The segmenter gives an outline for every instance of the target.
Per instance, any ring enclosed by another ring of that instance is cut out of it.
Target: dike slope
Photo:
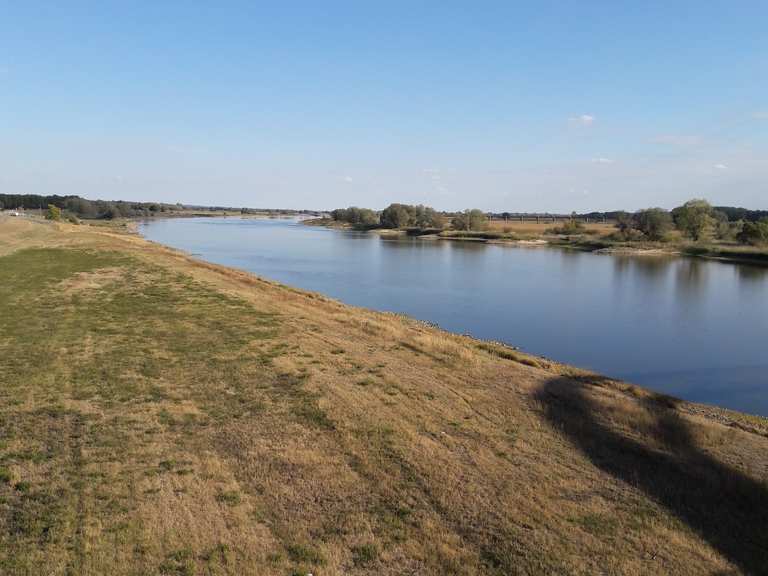
[[[683,402],[498,345],[447,333],[407,318],[347,306],[327,298],[198,260],[117,229],[0,218],[0,574],[298,574],[331,575],[460,574],[768,574],[768,423],[765,419]]]

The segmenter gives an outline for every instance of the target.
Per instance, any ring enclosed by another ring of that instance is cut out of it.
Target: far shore
[[[693,243],[681,241],[659,242],[637,242],[613,240],[607,237],[614,227],[607,224],[594,224],[586,229],[585,233],[566,235],[549,232],[553,225],[528,223],[519,226],[514,222],[492,222],[488,230],[479,231],[425,230],[412,229],[358,228],[346,223],[335,221],[329,218],[303,219],[302,224],[342,230],[354,230],[372,232],[385,237],[409,236],[423,240],[440,240],[494,244],[522,247],[556,247],[600,254],[665,257],[686,256],[720,260],[755,265],[768,266],[768,250],[744,245],[720,243]]]

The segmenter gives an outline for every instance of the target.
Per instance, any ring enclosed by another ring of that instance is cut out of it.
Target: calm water
[[[349,303],[376,309],[401,312],[436,323],[446,329],[482,338],[504,341],[523,350],[627,380],[683,398],[768,415],[768,269],[686,258],[606,256],[547,248],[530,248],[410,239],[384,240],[377,235],[304,226],[292,220],[274,220],[201,218],[151,221],[140,228],[147,238],[189,252],[210,261],[239,268],[298,287],[320,292]]]

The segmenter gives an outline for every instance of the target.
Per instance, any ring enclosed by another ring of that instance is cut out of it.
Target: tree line
[[[485,213],[480,210],[474,209],[452,214],[441,213],[430,207],[422,205],[410,205],[398,203],[394,203],[379,212],[370,209],[355,207],[336,209],[331,212],[332,219],[338,222],[347,223],[360,228],[413,229],[443,229],[449,220],[454,229],[461,230],[484,230],[487,226],[488,219]]]
[[[0,194],[0,209],[45,209],[52,206],[83,219],[111,219],[123,217],[150,217],[157,214],[183,209],[181,205],[150,202],[140,202],[89,200],[78,196],[63,196],[55,195],[47,196],[28,194],[21,195],[9,194]]]
[[[579,219],[608,219],[614,222],[617,230],[613,238],[620,241],[647,241],[662,242],[672,239],[672,232],[676,230],[685,238],[695,242],[714,240],[754,245],[768,244],[768,211],[761,211],[730,207],[713,207],[706,200],[694,199],[670,211],[660,208],[648,208],[633,213],[619,211],[579,215],[575,213],[559,227],[553,228],[551,232],[563,234],[577,234],[585,232]],[[420,229],[443,229],[449,222],[452,229],[458,231],[482,231],[488,228],[488,214],[476,209],[455,213],[441,213],[428,206],[394,203],[380,212],[365,208],[352,207],[333,210],[330,215],[335,221],[347,223],[359,228]],[[501,216],[513,217],[511,213],[504,212]]]
[[[662,241],[668,240],[670,232],[676,228],[684,237],[695,242],[714,239],[722,241],[736,241],[744,244],[757,245],[768,244],[768,215],[758,220],[733,219],[732,217],[743,216],[750,212],[760,213],[743,209],[723,210],[712,206],[704,199],[693,199],[670,211],[659,208],[649,208],[632,213],[620,212],[615,213],[615,218],[618,238],[622,240],[639,240]]]

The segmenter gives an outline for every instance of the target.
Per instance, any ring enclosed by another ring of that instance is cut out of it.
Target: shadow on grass
[[[639,431],[641,437],[649,435],[668,448],[664,452],[653,448],[639,440],[625,435],[610,426],[601,416],[601,406],[589,397],[587,386],[565,378],[556,378],[544,385],[537,395],[544,408],[547,419],[560,430],[599,468],[642,491],[685,523],[727,558],[748,574],[768,575],[768,487],[714,458],[696,446],[689,426],[674,409],[677,401],[661,394],[642,401],[649,413],[656,417],[651,429]]]

